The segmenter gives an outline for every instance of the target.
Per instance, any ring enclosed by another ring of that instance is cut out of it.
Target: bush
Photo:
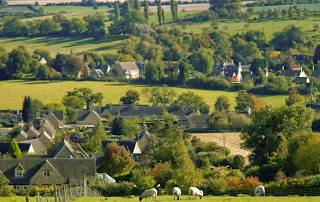
[[[171,194],[173,187],[179,186],[177,182],[174,180],[168,180],[165,187],[166,191],[166,194]]]
[[[107,197],[116,196],[127,196],[132,194],[132,191],[134,184],[129,182],[114,183],[108,182],[102,179],[98,179],[90,178],[88,181],[88,185],[89,187],[97,190],[104,196],[109,196]]]
[[[242,190],[245,191],[251,191],[255,189],[255,187],[256,187],[263,184],[262,181],[261,183],[257,177],[253,177],[251,176],[249,177],[245,177],[247,178],[243,179],[241,183],[242,183]]]
[[[242,188],[241,179],[238,177],[230,176],[226,178],[226,182],[228,183],[228,191],[235,192],[239,192]]]
[[[233,160],[231,164],[231,167],[234,169],[242,169],[244,167],[245,161],[245,157],[241,155],[235,155],[233,158]]]
[[[227,175],[229,178],[229,176],[234,177],[238,177],[240,179],[244,179],[245,177],[245,176],[240,170],[236,169],[232,169],[232,171],[231,169]]]
[[[44,187],[32,186],[30,190],[29,191],[29,195],[31,196],[35,196],[38,194],[36,193],[40,193],[40,195],[45,195],[47,193],[54,193],[54,187]]]

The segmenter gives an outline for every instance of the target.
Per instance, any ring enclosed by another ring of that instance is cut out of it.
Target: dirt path
[[[240,134],[241,133],[237,132],[228,133],[230,132],[226,133],[225,134],[225,143],[226,147],[230,149],[231,153],[231,155],[234,155],[239,154],[245,156],[246,160],[246,163],[248,163],[248,155],[251,153],[248,151],[240,148],[240,144],[242,141],[240,138]],[[192,133],[192,136],[196,136],[196,137],[200,138],[201,141],[208,142],[213,141],[217,143],[219,145],[223,146],[223,133]]]

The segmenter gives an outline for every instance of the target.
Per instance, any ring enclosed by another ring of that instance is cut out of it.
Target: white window
[[[15,170],[15,177],[23,177],[23,170]]]

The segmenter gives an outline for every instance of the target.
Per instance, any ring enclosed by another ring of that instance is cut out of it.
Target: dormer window
[[[44,176],[50,176],[50,170],[44,170],[43,172]]]
[[[20,163],[16,166],[15,171],[15,177],[20,178],[18,177],[23,177],[24,169]]]

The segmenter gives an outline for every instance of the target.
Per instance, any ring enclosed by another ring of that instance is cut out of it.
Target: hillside
[[[240,138],[240,132],[226,132],[225,135],[225,146],[230,149],[231,153],[231,155],[235,155],[238,154],[242,155],[246,157],[246,161],[248,162],[248,155],[251,153],[248,151],[240,148],[240,144],[242,141]],[[218,145],[223,146],[223,133],[194,133],[191,135],[200,138],[201,141],[205,142],[209,142],[213,141],[217,143]]]

